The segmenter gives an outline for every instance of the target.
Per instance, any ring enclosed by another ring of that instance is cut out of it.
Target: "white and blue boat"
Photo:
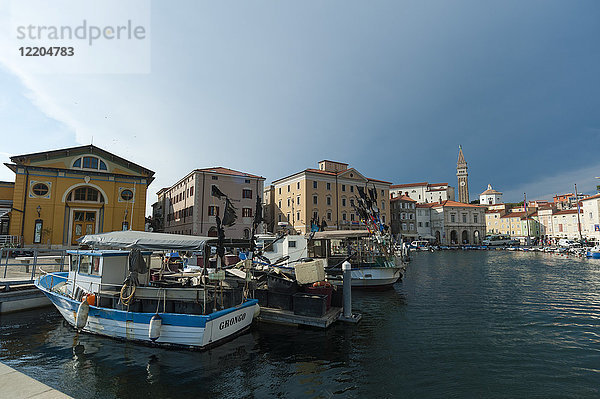
[[[153,270],[149,267],[151,250],[202,250],[204,254],[210,254],[214,238],[130,231],[122,231],[86,236],[81,240],[82,244],[98,248],[120,248],[116,250],[101,249],[68,251],[70,260],[68,272],[50,273],[39,278],[35,284],[53,303],[68,323],[84,332],[143,343],[167,346],[176,346],[200,349],[219,344],[248,330],[259,311],[258,300],[244,297],[245,289],[228,286],[223,283],[225,272],[216,270],[211,273],[205,268],[200,273],[173,273],[163,269]]]
[[[596,259],[600,259],[600,246],[595,246],[591,248],[586,252],[586,257]]]

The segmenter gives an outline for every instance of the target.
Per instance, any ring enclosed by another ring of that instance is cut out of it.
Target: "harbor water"
[[[220,346],[204,352],[155,348],[74,332],[53,307],[0,317],[0,361],[75,398],[232,398],[236,397],[325,398],[438,398],[442,397],[465,398],[536,398],[600,397],[600,260],[588,260],[541,253],[494,251],[442,251],[433,253],[415,253],[403,280],[389,290],[380,292],[353,292],[353,309],[363,314],[363,321],[356,326],[337,323],[326,331],[265,324],[256,325],[250,332]]]

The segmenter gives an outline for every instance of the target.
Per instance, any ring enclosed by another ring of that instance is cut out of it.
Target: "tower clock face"
[[[461,181],[460,184],[461,186],[465,186],[466,183],[463,181]]]

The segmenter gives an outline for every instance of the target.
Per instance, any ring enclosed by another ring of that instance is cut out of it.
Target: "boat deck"
[[[342,312],[342,308],[332,307],[321,317],[314,317],[298,315],[295,315],[293,311],[264,307],[261,306],[259,315],[257,319],[261,322],[266,322],[290,325],[302,325],[323,328],[327,328],[337,320]]]

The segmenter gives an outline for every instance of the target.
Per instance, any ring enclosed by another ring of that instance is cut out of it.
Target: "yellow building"
[[[152,183],[154,172],[92,145],[42,152],[11,157],[12,163],[6,165],[16,174],[12,197],[9,234],[20,238],[24,246],[40,245],[57,247],[76,245],[79,237],[88,234],[126,229],[143,230],[145,223],[146,194],[148,185]]]
[[[318,218],[320,222],[325,221],[328,229],[360,229],[366,227],[360,223],[353,207],[358,195],[357,186],[375,189],[377,193],[377,205],[384,223],[390,223],[390,182],[367,178],[353,168],[348,168],[348,164],[324,160],[318,163],[318,169],[307,169],[273,182],[271,187],[265,188],[265,196],[267,204],[272,206],[272,216],[275,229],[283,222],[295,230],[304,233],[311,232],[311,220]],[[267,209],[267,215],[271,211]]]

